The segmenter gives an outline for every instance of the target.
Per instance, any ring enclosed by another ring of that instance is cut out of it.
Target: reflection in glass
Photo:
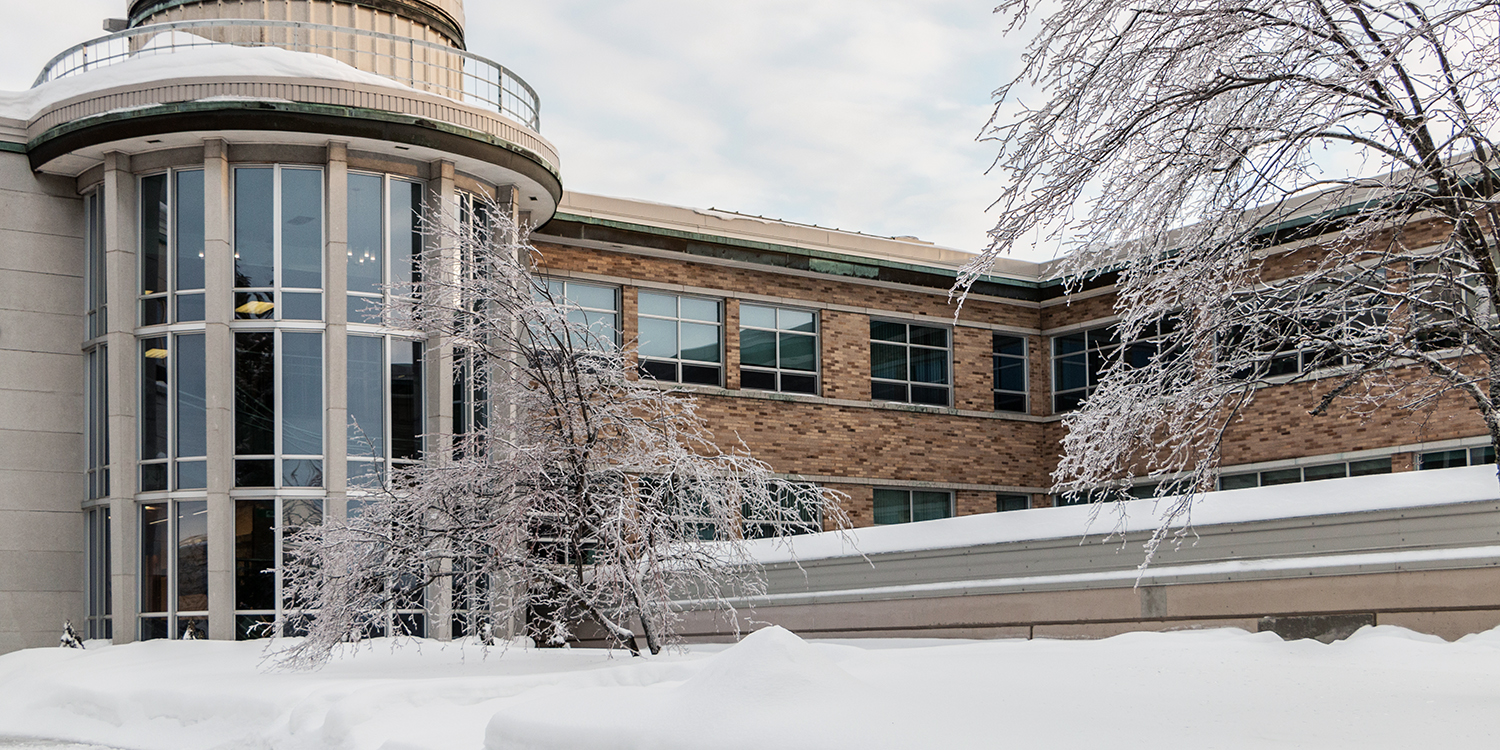
[[[789,369],[805,371],[813,371],[816,367],[814,338],[810,336],[780,333],[780,366]]]
[[[166,503],[141,505],[140,537],[141,541],[141,608],[143,612],[166,612],[168,608],[168,563],[170,546],[168,507]]]
[[[203,171],[176,172],[176,210],[175,214],[176,246],[176,290],[192,290],[204,288],[204,189]],[[202,320],[201,315],[196,318],[179,318],[185,320]]]
[[[179,460],[176,464],[177,470],[177,481],[176,488],[181,489],[206,489],[206,461],[202,460],[190,461]]]
[[[347,400],[350,423],[348,430],[348,456],[384,457],[383,407],[385,390],[383,368],[383,338],[350,335],[347,340]]]
[[[697,323],[681,322],[682,349],[681,359],[716,363],[720,361],[719,326]]]
[[[269,455],[275,452],[274,433],[275,426],[274,381],[274,334],[270,332],[243,332],[235,334],[235,455]]]
[[[274,170],[270,168],[236,168],[235,172],[234,218],[235,288],[270,287],[274,282],[274,237],[275,229],[273,196]]]
[[[196,294],[182,294],[177,296],[177,321],[182,322],[204,321],[204,296],[201,292]]]
[[[176,388],[176,457],[206,457],[205,345],[204,334],[181,334],[176,337],[175,375],[177,379]]]
[[[302,293],[285,292],[281,294],[282,300],[281,319],[286,320],[295,320],[318,321],[322,319],[322,295],[318,293]]]
[[[390,283],[398,286],[412,283],[416,271],[415,267],[420,258],[422,241],[419,215],[422,201],[421,185],[393,179],[390,186],[390,208],[389,212],[391,253],[391,266]]]
[[[672,321],[647,318],[641,318],[639,322],[639,351],[641,355],[655,357],[676,358],[678,353],[676,323]]]
[[[874,494],[874,523],[878,525],[905,523],[911,521],[909,501],[909,494],[902,490],[891,490],[875,489]]]
[[[319,455],[323,454],[322,347],[322,334],[317,332],[305,333],[284,332],[282,336],[282,407],[282,453],[289,455]]]
[[[421,373],[423,342],[399,341],[392,342],[390,382],[392,447],[391,459],[418,459],[422,456],[420,436],[423,430]]]
[[[235,609],[240,610],[263,610],[275,608],[275,575],[273,570],[276,565],[275,500],[240,500],[235,502],[235,567],[236,571],[235,590]]]
[[[167,341],[165,337],[142,339],[140,425],[141,437],[140,450],[142,459],[160,459],[168,457],[168,356]]]
[[[177,586],[177,610],[182,611],[205,611],[208,607],[207,568],[207,502],[203,500],[177,501],[177,558],[176,562]]]
[[[382,178],[374,175],[350,174],[348,178],[348,259],[347,282],[349,292],[378,293],[382,291],[382,273],[383,251],[381,199]]]
[[[301,169],[283,169],[281,173],[281,232],[282,286],[297,288],[322,288],[322,268],[323,222],[322,171]]]
[[[741,331],[740,339],[741,343],[741,364],[763,367],[776,367],[776,333],[767,331],[747,329]]]
[[[282,487],[323,487],[323,480],[322,461],[314,459],[295,459],[287,458],[282,461]]]

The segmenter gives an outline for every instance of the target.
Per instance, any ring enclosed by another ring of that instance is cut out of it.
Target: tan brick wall
[[[993,353],[992,332],[987,329],[958,327],[953,330],[953,406],[958,409],[989,411],[993,410]]]
[[[820,316],[823,375],[823,395],[828,398],[856,400],[868,400],[870,396],[870,376],[869,317],[863,314],[823,310]]]

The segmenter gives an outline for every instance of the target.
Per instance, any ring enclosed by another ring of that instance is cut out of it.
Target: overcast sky
[[[983,247],[991,219],[984,211],[999,191],[999,176],[984,176],[993,148],[974,141],[989,115],[991,90],[1013,75],[1022,37],[1002,37],[1003,19],[990,15],[991,0],[760,0],[727,3],[698,0],[468,0],[467,48],[509,67],[536,88],[542,100],[542,132],[561,152],[564,187],[572,190],[740,212],[884,235],[909,235],[971,252]],[[51,0],[39,3],[10,1],[0,40],[0,89],[27,88],[48,58],[70,45],[100,35],[102,18],[123,15],[127,0]]]

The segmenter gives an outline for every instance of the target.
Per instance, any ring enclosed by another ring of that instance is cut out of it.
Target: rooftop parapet
[[[531,86],[503,66],[485,58],[448,45],[391,34],[332,25],[294,21],[222,18],[165,23],[136,27],[91,40],[67,49],[47,63],[33,86],[134,59],[226,44],[247,47],[273,47],[325,56],[416,89],[506,116],[539,134],[539,97]]]

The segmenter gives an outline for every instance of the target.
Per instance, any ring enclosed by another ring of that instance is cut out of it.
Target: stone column
[[[209,639],[230,640],[235,638],[234,606],[235,590],[235,507],[230,492],[234,484],[234,387],[233,376],[234,340],[230,325],[233,318],[233,245],[230,230],[230,182],[232,175],[225,141],[215,139],[204,142],[205,376],[207,447]]]
[[[348,421],[347,400],[347,327],[348,185],[347,144],[331,141],[327,154],[327,222],[328,232],[325,253],[326,366],[327,399],[324,479],[328,493],[325,505],[325,519],[341,519],[346,518]]]
[[[107,427],[110,449],[109,488],[111,558],[110,562],[112,627],[114,643],[128,643],[136,640],[138,612],[139,514],[135,501],[137,448],[136,413],[138,344],[134,335],[138,273],[136,243],[136,187],[128,155],[112,152],[105,155],[102,197],[106,287],[106,328],[108,400]]]
[[[424,459],[430,464],[441,465],[451,460],[453,424],[453,348],[451,343],[436,335],[427,340],[423,374],[425,409]],[[453,229],[459,218],[457,195],[454,180],[454,164],[447,160],[432,163],[431,180],[423,213],[430,229],[440,232]],[[428,591],[430,618],[428,637],[449,641],[452,637],[452,579],[442,575]],[[423,252],[436,254],[439,272],[445,275],[457,272],[457,249],[451,239],[428,234]],[[441,560],[439,573],[451,573],[451,560]]]

